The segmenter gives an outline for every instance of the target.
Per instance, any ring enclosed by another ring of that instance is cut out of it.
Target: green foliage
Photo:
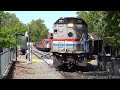
[[[109,44],[113,47],[115,48],[113,49],[119,49],[120,47],[120,11],[84,11],[80,12],[76,12],[76,13],[78,16],[76,17],[84,19],[87,23],[88,24],[89,32],[94,32],[100,36],[101,37],[102,37],[105,44]]]
[[[21,22],[16,16],[15,14],[2,11],[0,11],[0,47],[5,48],[11,48],[15,47],[16,43],[16,40],[18,43],[21,39],[22,41],[22,37],[18,36],[16,38],[16,35],[23,34],[23,36],[28,29],[30,30],[30,37],[31,37],[33,41],[37,41],[41,40],[45,38],[47,38],[48,32],[48,30],[45,25],[43,20],[40,19],[36,20],[32,20],[30,24],[26,25]]]
[[[48,30],[45,25],[43,20],[39,19],[37,20],[32,20],[30,24],[28,24],[28,26],[30,30],[30,36],[34,43],[35,42],[41,40],[45,38],[47,38],[48,32]]]
[[[21,22],[19,20],[16,16],[17,15],[6,12],[0,11],[0,47],[5,48],[10,48],[15,47],[16,40],[17,41],[21,40],[18,36],[17,40],[15,35],[18,34],[23,34],[26,30],[26,26]]]

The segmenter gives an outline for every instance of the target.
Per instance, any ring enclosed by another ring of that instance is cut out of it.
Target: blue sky
[[[76,11],[9,11],[9,12],[17,14],[16,15],[20,20],[21,21],[26,24],[31,22],[33,18],[35,20],[40,18],[45,21],[44,22],[44,23],[46,26],[50,31],[50,32],[54,31],[52,30],[53,24],[58,18],[63,17],[76,17],[77,16]]]

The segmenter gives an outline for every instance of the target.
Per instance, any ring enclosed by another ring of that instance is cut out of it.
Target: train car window
[[[57,30],[55,28],[54,33],[57,34]]]

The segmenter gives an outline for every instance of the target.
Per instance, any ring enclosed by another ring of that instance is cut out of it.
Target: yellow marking
[[[32,59],[32,62],[40,62],[40,60],[38,59]]]
[[[91,62],[93,60],[87,60],[87,62]]]
[[[91,63],[90,64],[98,62],[95,60],[88,60],[87,63]]]

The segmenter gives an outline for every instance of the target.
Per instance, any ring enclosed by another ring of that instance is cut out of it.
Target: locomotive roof
[[[83,19],[74,17],[62,17],[58,19],[54,24],[66,24],[70,22],[71,21],[73,21],[75,25],[77,22],[77,20],[81,20],[81,22],[77,24],[82,24],[87,25],[87,24]],[[63,20],[64,22],[63,23],[59,23],[59,20]]]

